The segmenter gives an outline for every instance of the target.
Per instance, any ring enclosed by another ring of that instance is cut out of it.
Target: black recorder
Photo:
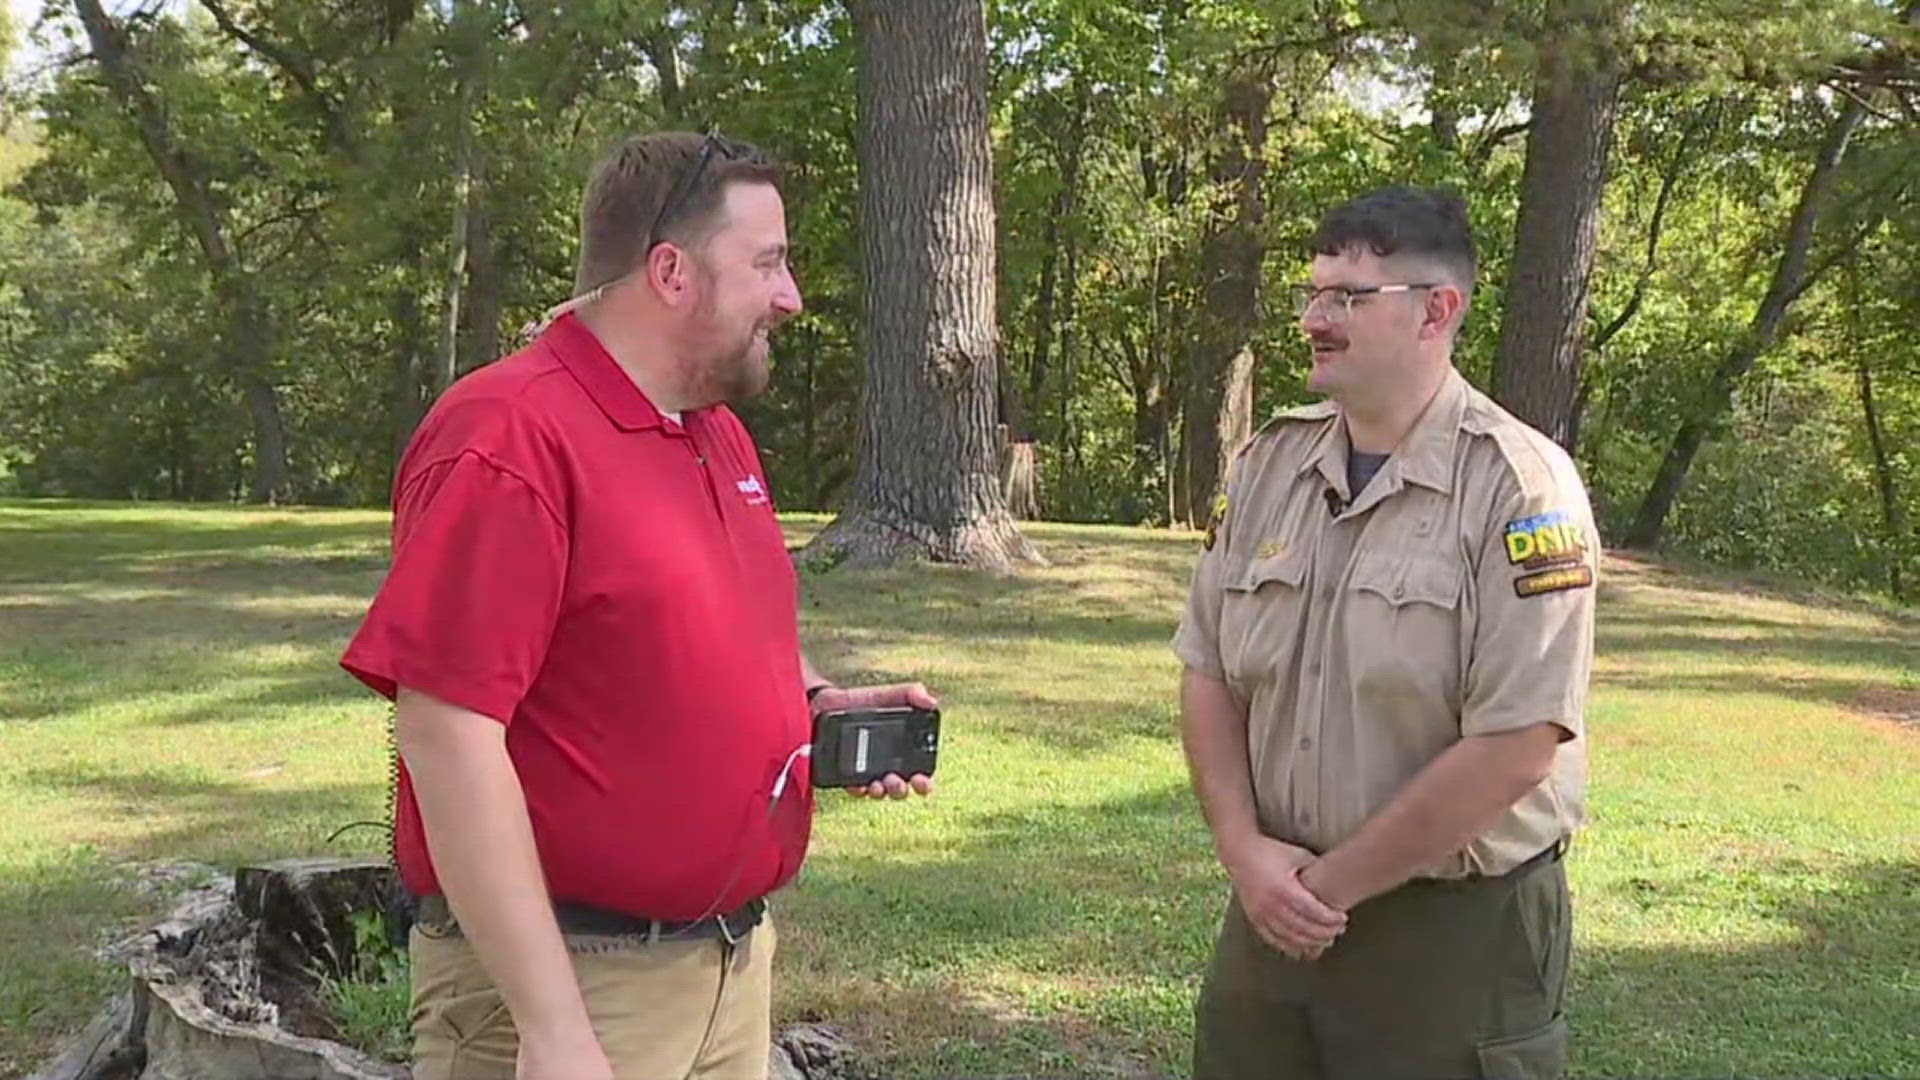
[[[892,773],[906,779],[916,774],[933,775],[937,760],[940,711],[906,706],[855,708],[820,713],[814,718],[811,757],[811,778],[814,788],[863,787]]]

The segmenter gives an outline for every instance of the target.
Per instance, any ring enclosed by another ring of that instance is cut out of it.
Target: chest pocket
[[[1351,582],[1352,589],[1373,594],[1395,609],[1418,603],[1453,612],[1458,606],[1464,580],[1464,570],[1460,560],[1422,553],[1396,555],[1382,554],[1363,557],[1355,567]]]
[[[1344,624],[1347,653],[1356,688],[1362,699],[1386,700],[1406,698],[1457,708],[1461,679],[1463,650],[1461,608],[1466,570],[1460,558],[1425,552],[1365,554],[1356,562],[1349,584]]]
[[[1310,549],[1306,545],[1268,557],[1243,559],[1228,567],[1222,577],[1222,606],[1220,628],[1221,659],[1230,684],[1238,688],[1272,680],[1291,670],[1299,655],[1308,614]]]

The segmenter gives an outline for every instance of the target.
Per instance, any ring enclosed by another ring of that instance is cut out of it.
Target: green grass
[[[841,1022],[899,1075],[1183,1072],[1192,1000],[1225,891],[1186,785],[1174,727],[1176,663],[1166,648],[1196,545],[1192,535],[1049,525],[1030,528],[1052,565],[1006,578],[941,569],[807,578],[803,627],[814,660],[842,678],[923,678],[941,694],[948,718],[938,797],[899,805],[823,797],[814,855],[797,888],[780,898],[779,1015]],[[1920,761],[1920,711],[1920,619],[1887,607],[1814,600],[1793,589],[1616,563],[1602,598],[1601,653],[1592,713],[1594,819],[1570,859],[1579,923],[1572,1003],[1577,1076],[1858,1076],[1920,1073],[1920,803],[1912,794]],[[378,850],[382,836],[363,829],[326,843],[337,826],[385,814],[385,709],[333,666],[383,568],[386,518],[381,513],[14,502],[0,504],[0,897],[0,1076],[16,1073],[88,1016],[113,979],[88,956],[97,943],[149,916],[158,902],[122,885],[132,863],[188,859],[221,864],[283,855]],[[789,519],[796,543],[822,519]]]

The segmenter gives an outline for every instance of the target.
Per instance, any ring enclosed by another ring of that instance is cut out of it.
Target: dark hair
[[[602,158],[591,173],[583,195],[580,212],[580,249],[575,286],[576,295],[610,283],[637,268],[658,241],[669,240],[687,246],[704,240],[714,229],[727,186],[736,183],[762,183],[779,187],[781,171],[769,157],[750,144],[718,136],[684,132],[663,132],[627,137]]]
[[[1311,251],[1318,255],[1338,255],[1359,248],[1383,258],[1400,255],[1431,259],[1459,278],[1456,283],[1470,296],[1477,277],[1477,255],[1464,200],[1447,189],[1394,185],[1367,192],[1325,214],[1310,242]]]

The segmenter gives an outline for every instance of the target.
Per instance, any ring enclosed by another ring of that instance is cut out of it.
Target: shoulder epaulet
[[[1330,419],[1338,415],[1338,406],[1330,400],[1316,402],[1292,407],[1276,413],[1249,436],[1236,451],[1235,458],[1244,454],[1264,437],[1280,430],[1289,424],[1318,422]]]
[[[1492,441],[1523,494],[1530,496],[1552,493],[1576,473],[1566,452],[1545,435],[1488,400],[1482,408],[1469,408],[1462,422],[1463,431]]]

